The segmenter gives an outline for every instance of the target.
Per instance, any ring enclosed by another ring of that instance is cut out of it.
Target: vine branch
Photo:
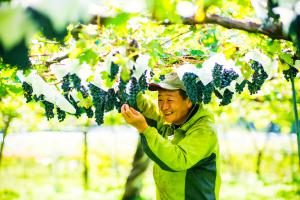
[[[250,33],[258,33],[263,34],[273,39],[283,39],[291,42],[291,38],[283,34],[282,25],[280,24],[272,24],[271,26],[267,26],[261,23],[257,23],[249,20],[239,20],[231,18],[225,17],[215,14],[206,14],[206,18],[203,21],[199,22],[192,18],[185,18],[183,22],[183,24],[189,25],[204,24],[214,24],[222,26],[229,29],[235,29],[242,30],[246,31]],[[169,22],[167,23],[163,23],[163,25],[169,25],[173,24]]]

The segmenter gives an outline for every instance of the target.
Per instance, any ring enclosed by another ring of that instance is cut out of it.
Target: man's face
[[[159,90],[158,93],[158,104],[160,111],[164,114],[165,118],[165,120],[169,123],[173,123],[177,125],[179,125],[185,122],[185,121],[188,116],[189,111],[192,106],[192,105],[191,101],[187,98],[185,99],[180,95],[179,90]]]

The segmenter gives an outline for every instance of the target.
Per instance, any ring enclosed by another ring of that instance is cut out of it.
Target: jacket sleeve
[[[139,109],[143,115],[147,118],[155,121],[159,123],[162,123],[163,121],[163,117],[160,113],[157,105],[152,99],[148,99],[142,92],[139,92],[137,96],[137,104]]]
[[[141,135],[141,139],[144,150],[147,155],[163,169],[169,171],[179,171],[186,170],[192,167],[202,160],[210,156],[216,146],[217,142],[217,137],[214,129],[210,128],[210,127],[206,125],[204,126],[199,126],[195,128],[183,139],[177,144],[173,144],[168,140],[162,137],[154,127],[148,127]]]

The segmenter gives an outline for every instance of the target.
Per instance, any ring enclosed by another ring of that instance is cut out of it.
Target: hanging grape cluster
[[[136,99],[139,92],[144,92],[148,89],[147,70],[142,74],[139,79],[131,75],[131,79],[125,81],[118,75],[119,71],[119,66],[112,62],[111,65],[109,79],[118,83],[117,88],[110,88],[106,91],[90,83],[86,89],[81,83],[81,79],[75,74],[68,74],[63,77],[61,87],[64,96],[76,110],[75,116],[80,117],[84,112],[90,118],[94,117],[97,124],[100,125],[104,123],[104,113],[116,109],[120,112],[122,104],[128,104],[132,107],[138,110]],[[203,83],[196,74],[189,72],[184,73],[182,80],[186,88],[187,94],[193,103],[202,103],[207,104],[211,102],[213,92],[220,100],[220,104],[222,107],[231,103],[234,92],[241,93],[247,85],[250,92],[252,94],[256,93],[267,78],[268,76],[261,64],[255,61],[251,61],[251,66],[254,71],[250,81],[245,79],[244,81],[235,83],[235,91],[231,91],[228,87],[232,85],[232,82],[238,79],[239,75],[232,69],[224,68],[222,65],[216,64],[212,70],[212,76],[213,80],[207,84]],[[22,86],[24,91],[24,95],[27,101],[28,102],[33,100],[37,101],[41,101],[44,106],[46,115],[48,120],[54,117],[54,113],[53,111],[55,107],[51,102],[46,101],[43,95],[37,96],[33,95],[33,90],[30,84],[23,82]],[[78,103],[70,93],[74,90],[81,93],[83,98],[87,98],[91,95],[93,106],[88,108],[79,106]],[[285,77],[288,81],[291,77],[295,77],[298,71],[291,67],[289,70],[284,71]],[[56,113],[57,117],[60,122],[64,120],[67,113],[60,108],[56,106]],[[153,79],[154,74],[151,70],[149,76]],[[165,76],[161,74],[160,79],[164,80]]]
[[[236,80],[239,76],[233,69],[223,69],[223,66],[216,63],[212,71],[213,81],[215,87],[221,89],[226,87],[230,85],[232,81]]]
[[[234,92],[241,93],[244,89],[248,83],[248,89],[251,94],[257,93],[257,91],[261,89],[261,87],[264,82],[268,77],[267,73],[264,70],[261,64],[256,61],[251,61],[251,66],[254,71],[251,81],[245,80],[239,83],[237,81],[235,84],[235,91],[231,91],[231,90],[227,88],[234,81],[239,77],[238,73],[233,70],[234,69],[229,69],[223,68],[223,66],[216,63],[213,69],[212,68],[212,73],[213,81],[212,81],[205,85],[203,83],[198,77],[198,76],[190,72],[186,72],[183,76],[183,81],[187,91],[187,93],[192,102],[194,103],[198,102],[206,104],[210,103],[212,98],[212,94],[214,93],[216,97],[221,99],[220,106],[224,106],[230,104],[233,98]]]
[[[115,92],[113,88],[111,88],[107,91],[106,95],[105,104],[105,111],[108,112],[114,109],[116,102],[117,98],[116,100],[117,97]]]
[[[296,77],[298,72],[298,69],[294,67],[290,67],[289,69],[285,70],[283,70],[284,77],[287,81],[291,80],[291,79]]]
[[[134,77],[132,77],[131,80],[130,90],[129,92],[128,101],[129,105],[135,109],[138,109],[136,101],[137,94],[139,93],[140,89],[140,87],[136,78]]]
[[[32,99],[32,95],[33,89],[31,85],[26,82],[24,82],[23,81],[22,86],[24,92],[24,96],[26,99],[26,103],[30,102]]]
[[[110,78],[112,80],[114,80],[116,77],[119,71],[119,65],[118,65],[113,62],[111,62],[110,71],[109,79]]]
[[[92,109],[91,107],[87,108],[78,106],[77,103],[78,103],[70,94],[70,92],[74,89],[79,92],[81,93],[83,98],[87,98],[89,95],[88,89],[84,86],[81,83],[81,79],[74,73],[72,74],[68,74],[63,77],[62,82],[61,88],[62,88],[64,97],[66,98],[75,109],[76,111],[74,115],[78,118],[85,112],[88,118],[92,118],[94,114]],[[60,117],[60,116],[57,111],[58,116],[58,120],[64,120],[64,118]]]
[[[81,80],[75,73],[73,74],[68,74],[63,77],[62,83],[61,87],[64,93],[68,93],[69,92],[74,88],[79,92],[81,92],[82,96],[85,98],[89,97],[88,96],[88,90],[82,85],[81,84]]]
[[[43,100],[42,102],[43,106],[44,104],[45,114],[48,120],[51,120],[49,119],[54,118],[54,111],[53,113],[54,108],[54,104],[45,100]]]
[[[247,83],[247,80],[244,80],[240,83],[236,83],[235,88],[236,92],[240,94],[241,94],[245,87]]]
[[[93,104],[95,109],[95,113],[96,123],[99,125],[103,124],[104,120],[104,112],[105,104],[106,92],[103,90],[92,84],[89,84],[88,86],[90,90],[93,101]]]
[[[66,112],[62,110],[58,107],[56,109],[57,113],[57,117],[59,121],[60,122],[64,121],[64,120],[66,116]]]
[[[254,70],[254,74],[252,76],[252,81],[248,81],[247,83],[248,85],[248,89],[250,93],[250,94],[254,94],[258,92],[261,88],[264,82],[268,77],[267,73],[264,71],[263,67],[260,63],[256,61],[252,61],[251,68]]]
[[[115,106],[119,113],[120,111],[121,113],[121,107],[122,105],[127,103],[128,95],[126,92],[126,86],[127,82],[125,81],[121,78],[120,78],[118,86],[118,90],[116,96],[117,94],[117,99],[115,103]]]
[[[198,102],[197,81],[198,76],[193,73],[188,72],[184,74],[183,77],[182,81],[183,81],[186,88],[186,91],[189,97],[193,104]]]
[[[139,86],[140,90],[144,93],[144,91],[148,89],[147,76],[147,71],[145,71],[141,76],[138,81]]]

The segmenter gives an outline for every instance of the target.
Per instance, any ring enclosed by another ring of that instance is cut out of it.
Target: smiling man
[[[175,72],[166,75],[165,79],[158,84],[149,84],[149,90],[154,91],[158,90],[158,104],[152,103],[144,97],[142,93],[138,93],[137,102],[138,106],[142,113],[139,112],[125,104],[121,108],[122,115],[126,121],[137,129],[141,136],[142,145],[146,154],[155,162],[153,172],[156,188],[156,200],[213,200],[218,199],[220,186],[219,157],[219,148],[217,136],[214,126],[214,120],[212,114],[200,104],[192,104],[186,93],[186,88]]]

